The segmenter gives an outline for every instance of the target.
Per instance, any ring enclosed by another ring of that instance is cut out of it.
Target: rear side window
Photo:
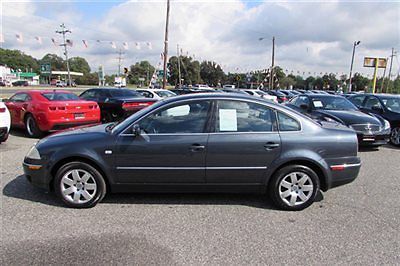
[[[258,104],[248,102],[236,101],[218,101],[217,104],[218,106],[216,116],[216,121],[215,126],[216,132],[271,132],[273,129],[273,111],[269,108],[265,106]]]
[[[278,120],[279,130],[282,131],[300,131],[301,127],[299,122],[293,118],[283,113],[278,111],[277,113],[278,115]]]
[[[68,101],[79,100],[79,97],[76,95],[72,93],[64,93],[56,92],[52,92],[50,93],[44,93],[41,95],[47,99],[47,100],[52,101]]]
[[[109,94],[113,97],[142,97],[140,93],[131,90],[125,89],[111,89],[110,91],[109,89]]]

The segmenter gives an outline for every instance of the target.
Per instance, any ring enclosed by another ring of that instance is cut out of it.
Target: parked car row
[[[244,89],[226,88],[218,90],[207,88],[184,88],[171,90],[153,89],[135,89],[95,88],[84,91],[79,97],[71,92],[58,90],[33,90],[17,93],[5,102],[11,114],[11,126],[25,128],[28,136],[33,137],[40,137],[45,132],[52,132],[71,127],[96,123],[107,123],[122,120],[142,109],[149,106],[162,99],[180,94],[215,92],[233,93],[252,96],[286,104],[289,107],[310,117],[315,120],[339,123],[356,130],[360,145],[380,146],[385,144],[389,141],[395,145],[400,145],[400,109],[399,96],[373,94],[356,94],[347,98],[317,91],[302,94],[296,90],[265,91],[254,89]]]

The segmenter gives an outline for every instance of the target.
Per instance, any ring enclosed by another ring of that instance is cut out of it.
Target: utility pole
[[[386,87],[386,92],[389,92],[390,87],[389,86],[391,78],[391,73],[392,69],[393,57],[395,56],[395,52],[393,47],[392,49],[392,53],[390,57],[391,57],[391,60],[389,70],[388,79],[389,79],[387,84]]]
[[[164,49],[164,53],[163,60],[164,58],[163,67],[163,89],[167,88],[166,87],[167,77],[167,68],[168,50],[168,30],[169,20],[170,4],[170,0],[167,0],[167,4],[166,23],[165,32]]]
[[[270,90],[273,89],[274,83],[273,85],[274,81],[274,62],[275,46],[275,38],[273,35],[272,42],[272,61],[270,75]]]
[[[61,34],[62,34],[63,38],[63,43],[58,46],[64,46],[64,54],[66,58],[67,69],[68,75],[68,86],[72,86],[70,72],[69,61],[68,56],[68,52],[67,48],[66,39],[65,37],[66,33],[71,33],[71,31],[67,29],[66,28],[64,23],[63,22],[60,26],[61,30],[57,30],[56,33]]]
[[[387,66],[387,65],[386,63],[384,70],[382,79],[380,92],[383,93],[384,91],[383,92],[385,78]],[[388,57],[386,60],[387,63],[388,59]],[[387,90],[386,91],[387,93]]]
[[[181,77],[180,62],[180,57],[179,48],[179,44],[177,44],[177,48],[178,64],[178,76],[179,80],[178,85],[179,83],[179,88],[183,87],[182,86],[181,81]]]
[[[123,54],[122,49],[119,49],[118,53],[118,57],[115,59],[118,59],[118,77],[120,77],[121,73],[121,62],[123,58],[122,56],[124,53]]]
[[[354,59],[355,54],[355,50],[356,46],[360,44],[360,41],[355,41],[353,44],[352,58],[351,63],[349,78],[349,88],[348,92],[351,92],[352,90],[352,74]]]

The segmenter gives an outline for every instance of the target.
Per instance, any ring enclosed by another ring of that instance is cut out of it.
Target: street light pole
[[[273,35],[272,42],[272,59],[271,66],[270,77],[270,81],[271,87],[270,85],[270,90],[273,89],[274,85],[274,65],[275,49],[275,38]]]
[[[353,45],[352,57],[350,70],[349,79],[349,88],[348,92],[351,92],[352,90],[352,74],[354,59],[355,54],[355,50],[356,46],[360,44],[360,41],[355,41]]]

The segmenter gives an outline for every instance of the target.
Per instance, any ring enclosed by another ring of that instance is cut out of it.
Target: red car
[[[11,115],[11,126],[16,127],[25,128],[29,137],[39,137],[45,132],[55,131],[77,126],[98,123],[100,120],[100,110],[97,102],[83,100],[73,93],[67,91],[55,90],[31,90],[18,92],[11,97],[6,103]]]

